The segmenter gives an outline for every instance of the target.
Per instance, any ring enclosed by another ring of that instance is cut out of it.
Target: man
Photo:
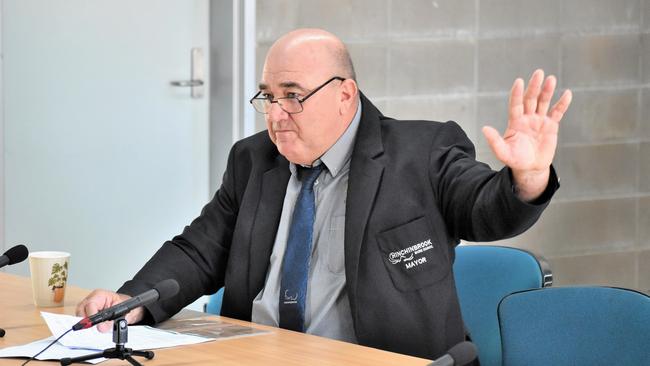
[[[353,68],[344,44],[329,32],[305,28],[283,36],[270,49],[265,62],[259,93],[250,101],[258,112],[264,113],[268,130],[234,144],[220,190],[182,234],[165,244],[133,279],[115,293],[97,289],[78,305],[77,315],[87,316],[148,289],[162,279],[175,278],[182,287],[178,296],[127,314],[129,323],[163,321],[203,294],[210,294],[225,285],[222,315],[288,328],[425,358],[436,358],[465,338],[452,272],[455,245],[461,240],[488,241],[518,235],[535,222],[559,185],[551,166],[557,143],[558,125],[572,98],[568,90],[551,109],[550,104],[556,83],[554,76],[545,79],[542,70],[535,71],[525,92],[523,80],[517,78],[511,91],[508,126],[503,137],[491,126],[482,130],[495,155],[508,167],[496,173],[474,159],[474,147],[455,122],[397,121],[385,117],[358,91]]]

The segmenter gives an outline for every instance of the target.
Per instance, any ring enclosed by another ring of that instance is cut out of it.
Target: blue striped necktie
[[[281,283],[279,309],[279,324],[281,328],[297,331],[304,332],[305,308],[309,267],[313,237],[313,228],[315,213],[315,207],[313,185],[322,170],[323,164],[310,168],[297,167],[302,184],[301,189],[295,205],[282,265]]]

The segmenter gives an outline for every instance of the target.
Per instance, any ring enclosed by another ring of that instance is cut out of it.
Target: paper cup
[[[31,252],[29,255],[29,263],[31,275],[33,295],[35,305],[39,307],[50,307],[63,306],[65,292],[69,269],[69,263],[70,253],[53,251],[42,251],[40,252]]]

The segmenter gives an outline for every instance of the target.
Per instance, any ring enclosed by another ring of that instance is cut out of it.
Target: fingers
[[[522,79],[517,79],[513,85],[510,97],[510,104],[509,121],[515,121],[524,114],[537,114],[541,116],[550,116],[552,120],[559,122],[569,106],[572,97],[570,92],[565,92],[557,103],[553,106],[549,113],[549,107],[557,84],[557,80],[555,76],[551,75],[544,79],[544,71],[538,68],[531,76],[528,87],[523,91],[524,85]]]
[[[127,312],[126,318],[129,324],[134,324],[139,322],[144,318],[145,312],[144,307],[138,307],[138,308],[131,310],[128,314]]]
[[[121,295],[114,292],[103,290],[96,290],[92,292],[78,304],[75,311],[77,316],[86,317],[91,316],[107,308],[124,301],[130,297],[126,295]],[[100,332],[107,332],[112,330],[113,324],[112,320],[98,324],[97,327]],[[131,315],[130,320],[127,314],[127,320],[131,323],[141,320],[142,315],[139,316],[140,319],[136,316]]]
[[[84,317],[86,316],[85,307],[85,299],[78,304],[77,305],[75,311],[75,315],[80,317]]]
[[[111,331],[112,331],[113,325],[113,321],[108,321],[98,324],[97,327],[98,331],[105,333]]]
[[[107,307],[112,305],[104,305],[107,303],[112,303],[112,301],[107,301],[109,297],[108,295],[108,291],[100,290],[96,290],[92,292],[77,305],[76,310],[76,315],[84,317],[86,316],[90,316]]]
[[[567,89],[558,101],[553,107],[550,112],[550,117],[554,122],[559,123],[562,118],[564,114],[567,110],[572,100],[572,91]]]
[[[488,126],[483,126],[482,131],[487,140],[488,144],[495,155],[500,161],[507,165],[509,160],[508,153],[508,147],[506,143],[497,130],[492,127]]]
[[[86,303],[84,309],[85,316],[91,316],[97,313],[101,310],[98,305],[94,302],[92,301],[90,301]]]
[[[524,114],[528,114],[535,113],[537,109],[538,100],[540,93],[541,87],[544,80],[544,73],[542,69],[537,69],[532,75],[525,93],[524,98]]]
[[[513,84],[510,95],[509,108],[509,120],[512,121],[517,120],[522,116],[524,111],[523,102],[523,98],[524,82],[521,78],[517,78]]]
[[[547,77],[545,81],[541,90],[541,93],[538,99],[536,113],[543,116],[547,116],[549,106],[556,86],[557,81],[555,77],[552,75]]]

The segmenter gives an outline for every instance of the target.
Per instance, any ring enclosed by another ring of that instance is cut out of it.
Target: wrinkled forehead
[[[262,74],[262,76],[258,84],[259,90],[271,90],[293,88],[301,89],[306,92],[311,84],[309,74],[304,72],[291,70],[275,71],[269,71],[265,68]]]
[[[314,87],[323,80],[330,77],[333,72],[334,66],[330,56],[329,56],[324,48],[314,44],[310,45],[303,44],[299,47],[272,47],[266,57],[261,77],[259,81],[260,85],[269,88],[280,88],[285,86],[289,83],[294,83],[307,88]]]

